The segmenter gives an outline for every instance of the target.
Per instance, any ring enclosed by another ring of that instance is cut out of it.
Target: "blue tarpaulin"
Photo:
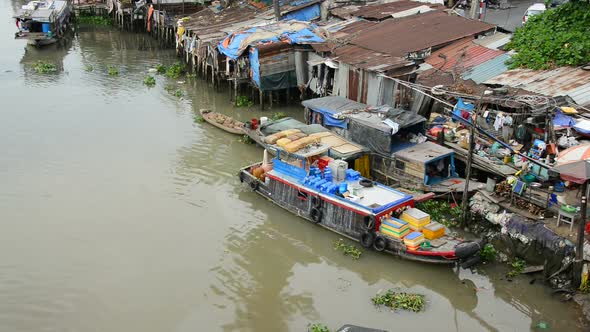
[[[457,119],[471,123],[471,114],[473,111],[475,107],[475,105],[467,103],[466,103],[461,99],[463,98],[459,98],[456,105],[455,106],[452,113],[452,118]]]
[[[237,59],[244,51],[247,47],[261,43],[285,41],[291,44],[297,44],[320,43],[324,41],[307,27],[303,28],[300,21],[298,24],[289,22],[278,25],[250,28],[250,29],[234,33],[228,36],[218,44],[218,48],[221,53],[232,59]],[[289,28],[297,26],[298,31],[289,30]],[[256,33],[260,31],[261,38],[257,38]],[[269,38],[269,32],[276,35]]]
[[[555,116],[553,120],[553,124],[556,126],[565,127],[572,127],[575,125],[575,121],[571,117],[566,115],[561,111],[557,108]]]
[[[250,66],[252,79],[259,88],[260,86],[260,65],[258,59],[258,49],[256,48],[250,48],[249,55]]]
[[[288,13],[281,17],[281,20],[290,20],[307,21],[311,21],[320,17],[320,4],[317,4],[310,6]]]

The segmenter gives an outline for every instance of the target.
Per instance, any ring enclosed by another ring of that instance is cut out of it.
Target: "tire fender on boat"
[[[385,250],[387,248],[388,244],[387,240],[385,237],[378,235],[375,238],[373,245],[373,247],[376,251],[381,252]]]
[[[317,207],[313,207],[310,212],[310,216],[313,222],[316,223],[316,224],[321,222],[322,216],[322,211]]]
[[[370,215],[368,215],[363,218],[363,228],[368,231],[370,231],[374,229],[375,224],[375,220],[374,216]]]
[[[317,196],[312,196],[311,200],[312,206],[313,207],[317,208],[320,207],[321,203],[321,199]]]
[[[367,248],[371,248],[373,246],[375,239],[376,236],[374,232],[369,232],[367,231],[362,234],[360,238],[360,243],[363,247]]]
[[[478,253],[481,248],[480,244],[478,242],[470,241],[466,241],[460,243],[455,246],[455,256],[460,259],[466,259]]]

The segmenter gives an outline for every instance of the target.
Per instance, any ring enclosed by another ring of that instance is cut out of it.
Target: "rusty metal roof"
[[[466,70],[492,59],[504,53],[504,51],[491,49],[475,44],[472,36],[470,36],[455,42],[433,53],[425,61],[434,68],[445,71],[452,71],[460,73],[464,72]]]
[[[203,35],[207,35],[213,33],[220,32],[225,28],[240,22],[247,21],[255,18],[261,11],[251,6],[245,4],[227,8],[216,13],[212,10],[208,8],[189,16],[188,20],[183,23],[186,30],[195,33],[199,38]]]
[[[395,56],[405,57],[409,53],[443,46],[453,41],[469,36],[479,34],[494,29],[494,25],[448,14],[441,11],[435,11],[427,13],[420,14],[400,19],[382,21],[371,28],[360,32],[350,43],[366,48]]]
[[[359,9],[350,13],[350,15],[372,20],[381,20],[385,19],[390,18],[395,14],[400,13],[416,8],[420,7],[424,7],[424,12],[436,5],[430,5],[426,3],[422,3],[414,1],[406,0],[397,1],[383,4],[375,4],[359,7]]]
[[[392,57],[386,54],[369,50],[353,45],[345,45],[334,50],[332,59],[352,66],[370,71],[383,72],[385,73],[392,70],[405,67],[410,67],[409,69],[414,69],[414,62],[406,60],[405,58],[396,57]]]
[[[570,96],[578,105],[585,105],[590,103],[590,71],[574,67],[561,67],[553,70],[541,70],[519,69],[509,70],[493,78],[487,80],[484,84],[497,85],[501,85],[518,88],[544,95],[553,97],[562,96]]]

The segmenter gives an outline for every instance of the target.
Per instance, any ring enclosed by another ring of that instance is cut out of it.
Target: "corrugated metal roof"
[[[383,4],[376,4],[364,6],[355,11],[350,13],[352,16],[356,16],[368,19],[381,20],[388,18],[391,18],[394,14],[403,12],[414,8],[423,7],[427,10],[429,8],[433,5],[406,0],[397,1]]]
[[[392,57],[386,54],[369,50],[353,45],[345,45],[334,50],[333,53],[334,57],[331,59],[351,65],[358,68],[379,72],[387,72],[398,68],[414,66],[414,63],[403,58],[397,57]]]
[[[580,68],[570,67],[561,67],[553,70],[545,70],[539,71],[527,69],[517,69],[507,71],[493,78],[486,80],[485,84],[503,85],[522,89],[547,96],[562,96],[569,95],[577,104],[584,105],[590,103],[590,71],[584,70]]]
[[[492,59],[474,67],[470,69],[462,74],[462,77],[465,81],[470,79],[479,84],[499,75],[508,70],[508,68],[505,63],[506,61],[510,59],[510,54],[504,53]]]
[[[373,27],[361,32],[351,40],[351,43],[362,47],[395,56],[405,57],[409,53],[424,50],[433,47],[438,47],[459,39],[494,29],[495,26],[487,23],[466,19],[462,17],[451,15],[441,11],[434,11],[428,13],[416,15],[400,19],[383,21]]]
[[[426,59],[426,62],[439,70],[461,72],[485,62],[498,56],[504,53],[504,51],[490,49],[473,43],[473,37],[468,37],[453,43],[431,54],[431,56]]]
[[[475,40],[474,43],[488,48],[495,49],[499,49],[508,43],[511,39],[513,35],[500,32],[496,32],[495,34],[481,37]]]

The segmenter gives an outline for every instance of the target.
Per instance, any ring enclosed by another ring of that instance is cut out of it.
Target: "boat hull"
[[[199,111],[204,120],[205,121],[210,124],[220,129],[232,134],[240,135],[244,135],[244,131],[240,128],[230,127],[225,126],[208,117],[207,114],[211,113],[211,110],[202,109]]]
[[[356,211],[322,196],[296,184],[283,182],[279,179],[267,176],[267,180],[262,182],[251,174],[249,170],[262,164],[258,163],[244,168],[239,173],[240,181],[248,185],[251,190],[290,212],[314,224],[329,230],[349,239],[362,243],[363,234],[370,232],[364,224],[363,220],[368,214],[361,211]],[[465,249],[459,258],[453,250],[442,252],[433,252],[423,251],[409,252],[401,241],[389,238],[383,251],[395,256],[409,260],[435,264],[453,264],[464,261],[474,256],[479,250],[479,244]],[[379,215],[388,213],[405,206],[412,206],[414,202],[406,202],[385,211]],[[317,216],[318,212],[321,217],[319,222]]]

